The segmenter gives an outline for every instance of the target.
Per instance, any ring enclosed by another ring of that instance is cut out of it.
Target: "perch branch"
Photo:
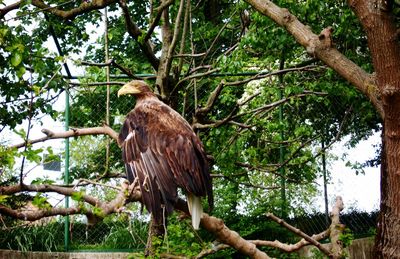
[[[236,232],[231,230],[224,224],[223,220],[209,215],[203,212],[203,216],[201,220],[201,223],[204,228],[210,232],[214,233],[215,236],[222,242],[230,246],[240,252],[247,255],[252,258],[270,258],[269,256],[257,248],[256,245],[244,239]]]
[[[258,249],[255,245],[248,241],[244,239],[236,232],[228,228],[221,219],[211,216],[205,213],[204,212],[202,217],[201,222],[202,227],[216,236],[218,240],[226,244],[244,254],[252,258],[270,258],[268,255]],[[175,209],[176,209],[190,215],[187,204],[183,199],[179,199],[175,205]]]

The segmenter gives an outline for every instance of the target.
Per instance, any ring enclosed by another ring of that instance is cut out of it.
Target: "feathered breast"
[[[119,136],[119,140],[122,144],[123,156],[129,180],[132,182],[136,178],[138,178],[142,194],[142,199],[148,211],[152,213],[156,220],[162,220],[162,205],[165,206],[167,214],[171,213],[178,197],[177,192],[177,187],[181,187],[185,192],[199,196],[207,196],[211,209],[213,203],[211,181],[208,164],[203,145],[186,120],[171,108],[154,97],[150,100],[145,100],[137,103],[136,107],[129,113],[124,123]]]

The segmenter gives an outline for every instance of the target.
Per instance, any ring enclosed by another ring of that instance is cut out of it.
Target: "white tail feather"
[[[192,225],[195,230],[198,230],[199,228],[201,218],[203,213],[203,209],[201,201],[201,198],[193,195],[194,194],[188,194],[187,197],[189,211],[191,215],[192,219]]]

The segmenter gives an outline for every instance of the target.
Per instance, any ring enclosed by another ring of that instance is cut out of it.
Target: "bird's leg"
[[[153,216],[152,217],[149,226],[147,243],[146,245],[145,256],[148,257],[154,257],[158,248],[162,244],[163,238],[165,232],[164,225],[162,224],[157,223]]]

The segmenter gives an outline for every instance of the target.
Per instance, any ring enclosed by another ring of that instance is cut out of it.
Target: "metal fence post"
[[[69,184],[69,138],[65,138],[65,163],[64,180],[64,184]],[[70,224],[69,215],[64,216],[64,250],[67,251],[69,250],[70,239],[69,226]],[[65,98],[65,131],[69,131],[69,118],[70,114],[69,107],[70,109],[69,100],[69,92],[68,85],[65,92],[66,97]],[[65,195],[65,208],[69,208],[69,197]]]

